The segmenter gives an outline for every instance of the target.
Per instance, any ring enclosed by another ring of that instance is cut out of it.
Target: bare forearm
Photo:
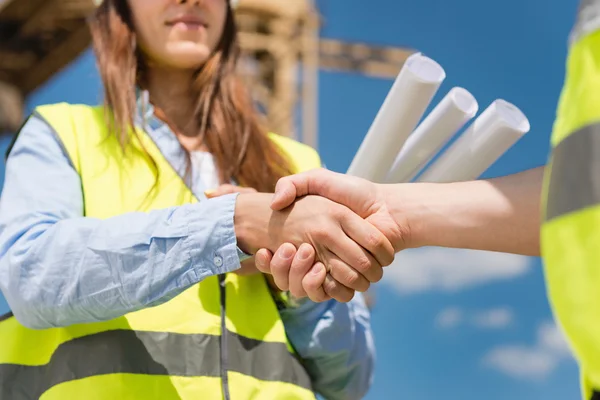
[[[543,166],[513,175],[494,179],[444,184],[412,184],[411,190],[407,190],[406,185],[391,185],[386,187],[389,199],[388,203],[395,218],[404,219],[410,229],[410,236],[407,243],[409,247],[434,246],[487,250],[529,255],[539,255],[540,202],[543,177]]]

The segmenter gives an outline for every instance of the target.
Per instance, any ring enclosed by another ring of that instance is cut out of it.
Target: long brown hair
[[[240,52],[235,21],[232,10],[228,8],[222,39],[213,54],[196,73],[193,87],[197,94],[194,122],[203,143],[214,156],[221,183],[229,183],[233,178],[240,184],[264,192],[272,192],[278,179],[293,172],[290,163],[278,146],[269,139],[266,131],[260,124],[259,115],[245,86],[235,71]],[[143,59],[136,48],[136,38],[130,10],[126,0],[104,0],[89,21],[99,72],[104,83],[105,105],[110,112],[109,123],[124,150],[128,144],[136,110],[136,85],[143,82]]]

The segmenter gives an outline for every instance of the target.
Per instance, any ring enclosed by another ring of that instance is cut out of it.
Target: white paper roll
[[[386,178],[387,183],[401,183],[411,181],[418,173],[461,128],[478,113],[478,103],[472,94],[462,87],[454,87],[449,92],[422,122],[407,140]]]
[[[349,168],[347,173],[377,182],[383,182],[395,158],[408,137],[414,129],[426,110],[436,92],[446,76],[445,72],[441,66],[433,60],[417,53],[410,56],[405,63],[376,116]]]
[[[486,170],[530,129],[530,124],[526,116],[514,105],[506,101],[499,99],[491,104],[451,146],[416,180],[423,182],[453,182],[477,179]]]

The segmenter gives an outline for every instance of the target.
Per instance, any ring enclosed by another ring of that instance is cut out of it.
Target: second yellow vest
[[[564,330],[581,368],[582,396],[584,400],[600,399],[600,29],[600,0],[586,0],[581,2],[578,21],[572,34],[566,69],[566,77],[561,95],[551,140],[552,154],[548,165],[544,188],[544,208],[541,242],[549,301],[560,326]]]

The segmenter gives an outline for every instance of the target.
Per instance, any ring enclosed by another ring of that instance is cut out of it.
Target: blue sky
[[[490,399],[575,399],[578,395],[578,371],[553,324],[545,293],[540,259],[492,253],[428,248],[402,252],[374,292],[377,302],[372,316],[378,348],[377,379],[367,399]],[[446,70],[447,77],[433,104],[453,86],[463,86],[475,95],[482,109],[496,98],[503,98],[518,105],[530,119],[532,130],[483,175],[487,177],[507,174],[543,164],[547,158],[549,138],[557,100],[564,76],[567,36],[575,15],[577,1],[517,0],[492,1],[469,0],[319,0],[318,4],[324,17],[323,36],[341,39],[414,48],[437,60]],[[368,78],[353,73],[321,72],[320,77],[320,152],[329,169],[345,171],[392,84],[391,80]],[[100,99],[99,84],[92,58],[88,52],[52,81],[29,98],[29,106],[56,101],[95,103]],[[8,308],[0,297],[0,312]]]

